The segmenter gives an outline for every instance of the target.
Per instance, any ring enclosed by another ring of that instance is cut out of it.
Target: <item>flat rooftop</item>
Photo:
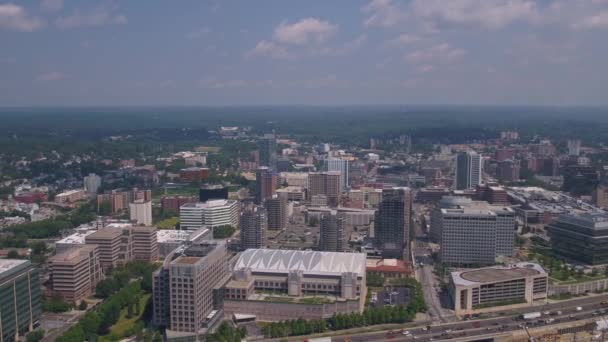
[[[547,274],[540,265],[533,263],[528,263],[524,262],[508,266],[498,266],[469,270],[459,271],[451,273],[452,281],[457,285],[471,285],[489,283],[494,283],[523,278],[528,276],[545,275]]]
[[[194,264],[200,260],[202,258],[198,257],[193,257],[181,256],[174,261],[175,264]]]

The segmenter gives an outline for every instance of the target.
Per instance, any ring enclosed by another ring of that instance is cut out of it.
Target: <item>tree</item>
[[[15,250],[10,250],[7,255],[7,258],[10,259],[18,259],[20,257],[19,253]]]
[[[86,302],[83,300],[82,300],[79,305],[78,309],[81,310],[86,310],[88,306]]]
[[[29,342],[37,342],[41,340],[44,336],[44,330],[40,329],[38,329],[36,330],[31,332],[26,335],[26,341]]]

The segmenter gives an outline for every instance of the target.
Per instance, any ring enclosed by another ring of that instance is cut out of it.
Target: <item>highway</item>
[[[347,335],[332,337],[332,341],[362,342],[367,341],[443,341],[495,334],[502,334],[522,330],[524,324],[530,328],[553,325],[580,320],[594,318],[598,320],[603,319],[608,320],[608,305],[603,305],[599,302],[608,299],[608,296],[598,296],[591,298],[585,298],[565,303],[557,303],[529,309],[534,309],[543,313],[540,318],[531,320],[522,320],[521,315],[515,316],[505,316],[488,319],[435,324],[428,330],[426,326],[413,328],[399,329],[372,333]],[[290,338],[291,341],[304,340],[303,338]],[[581,311],[576,310],[578,306],[582,307]]]

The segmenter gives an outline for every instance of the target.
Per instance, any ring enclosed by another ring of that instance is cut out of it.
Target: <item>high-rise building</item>
[[[240,216],[240,227],[241,249],[244,250],[252,248],[264,248],[265,244],[265,238],[268,222],[268,218],[264,209],[264,208],[257,206],[249,206],[243,210]]]
[[[575,215],[566,214],[560,216],[546,227],[551,238],[551,242],[552,252],[560,256],[565,258],[579,261],[586,264],[595,265],[604,264],[608,263],[608,215],[604,212],[592,212],[583,214]]]
[[[596,206],[603,209],[608,209],[608,186],[604,185],[599,185],[594,191],[592,195],[593,200]]]
[[[274,134],[265,134],[259,141],[259,159],[260,157],[259,165],[268,167],[273,170],[276,170],[277,154],[277,149],[276,138]]]
[[[136,226],[129,229],[132,236],[133,252],[133,259],[149,262],[156,262],[159,258],[159,248],[157,238],[157,229],[153,227]]]
[[[200,187],[199,192],[199,198],[200,202],[205,202],[209,200],[218,199],[223,199],[228,200],[228,188],[220,184],[205,184]]]
[[[1,311],[0,320],[0,341],[18,341],[29,332],[33,330],[40,325],[41,315],[40,278],[38,269],[31,264],[29,260],[0,259],[0,297],[1,301],[0,306]]]
[[[268,219],[268,230],[284,230],[287,223],[288,214],[287,216],[287,208],[288,204],[284,197],[275,195],[271,198],[266,199],[264,202],[264,206],[266,210]]]
[[[180,225],[181,229],[192,230],[197,230],[205,226],[211,228],[225,225],[229,225],[234,227],[238,227],[239,213],[239,205],[238,201],[232,200],[212,200],[202,203],[188,203],[183,205],[180,209]]]
[[[408,247],[410,231],[411,201],[411,189],[403,187],[397,187],[390,189],[384,189],[382,192],[382,200],[379,205],[374,224],[374,230],[376,242],[381,249],[384,258],[406,258]]]
[[[263,203],[265,199],[272,197],[275,193],[278,186],[278,175],[272,171],[269,167],[263,166],[256,169],[256,184],[255,203],[259,205]]]
[[[338,252],[343,252],[345,248],[344,221],[342,217],[334,209],[321,215],[320,227],[319,251]]]
[[[577,139],[571,139],[567,141],[567,145],[568,153],[570,156],[580,156],[581,140]]]
[[[469,199],[445,196],[437,207],[431,214],[431,234],[433,239],[441,244],[440,259],[445,265],[464,266],[493,265],[497,256],[512,256],[515,236],[515,212],[509,207],[494,206],[482,201],[473,201]]]
[[[346,160],[335,158],[330,158],[325,160],[325,171],[333,171],[340,172],[340,185],[341,191],[346,191],[348,187],[349,183],[349,162]]]
[[[497,178],[504,181],[511,182],[518,181],[520,178],[520,164],[519,160],[508,159],[499,162],[497,167],[496,174]]]
[[[101,177],[93,173],[88,174],[90,175],[84,177],[84,182],[83,180],[85,190],[89,195],[93,195],[97,194],[102,182]]]
[[[332,171],[325,172],[314,172],[309,173],[309,190],[307,194],[309,200],[316,195],[323,195],[327,196],[327,204],[331,207],[336,207],[339,205],[340,193],[340,172]]]
[[[148,226],[152,225],[152,201],[147,201],[140,199],[130,203],[129,205],[130,211],[130,220],[135,221],[139,224],[143,225]]]
[[[157,326],[167,326],[167,338],[177,337],[195,339],[208,332],[212,325],[219,322],[224,315],[221,307],[221,303],[216,299],[222,295],[220,289],[229,279],[229,271],[226,245],[223,241],[197,243],[189,247],[179,255],[173,253],[167,257],[163,266],[153,274],[153,295],[154,321]]]
[[[90,245],[97,245],[99,248],[99,258],[102,269],[105,271],[127,262],[131,260],[131,244],[129,243],[130,235],[125,237],[127,240],[125,244],[122,240],[123,236],[123,229],[113,228],[104,228],[86,236],[85,239],[85,244]],[[121,246],[125,250],[121,251]]]
[[[57,254],[49,259],[50,279],[51,281],[53,294],[59,296],[65,301],[69,303],[78,303],[95,293],[95,289],[97,284],[103,277],[101,265],[99,259],[99,250],[97,245],[82,245]]]
[[[481,156],[477,153],[473,151],[458,153],[456,165],[455,188],[458,190],[473,188],[480,184],[482,179],[482,169]]]

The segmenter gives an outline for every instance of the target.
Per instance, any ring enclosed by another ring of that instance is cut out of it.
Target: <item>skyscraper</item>
[[[274,195],[273,197],[267,198],[264,202],[264,206],[266,210],[268,219],[268,230],[284,230],[287,222],[287,206],[288,204],[285,198],[281,196]]]
[[[320,222],[320,231],[319,250],[323,251],[338,252],[343,252],[345,247],[344,234],[344,219],[338,214],[336,210],[332,210],[322,215]]]
[[[268,222],[268,217],[264,208],[257,206],[249,206],[243,210],[240,216],[240,227],[241,249],[244,250],[253,248],[254,249],[264,248],[265,244],[265,238]]]
[[[129,204],[130,212],[130,220],[135,221],[139,224],[143,225],[148,226],[152,225],[152,202],[139,199]]]
[[[217,316],[224,316],[216,299],[216,290],[223,286],[228,279],[229,274],[226,244],[222,241],[195,244],[189,247],[180,255],[170,254],[162,267],[153,273],[153,295],[154,321],[156,325],[168,327],[166,332],[168,338],[200,335],[205,334],[213,323],[221,321]]]
[[[468,151],[458,154],[456,166],[455,187],[458,190],[473,188],[481,183],[482,177],[482,169],[481,156],[477,153],[473,151]]]
[[[265,134],[259,141],[259,156],[260,160],[259,165],[262,166],[266,166],[273,170],[276,170],[277,153],[276,138],[274,134]]]
[[[268,198],[272,197],[273,194],[275,194],[278,183],[278,175],[272,171],[269,167],[263,166],[256,169],[256,184],[255,203],[260,205]]]
[[[391,189],[384,189],[382,192],[382,200],[379,205],[376,214],[374,226],[375,239],[377,244],[382,250],[384,258],[406,258],[406,252],[409,240],[411,205],[411,189],[404,187],[396,187]]]
[[[349,183],[349,162],[346,160],[335,158],[325,159],[325,171],[335,171],[340,172],[340,185],[341,191],[346,191],[348,187]]]
[[[40,278],[38,269],[27,260],[0,259],[0,294],[1,302],[0,307],[1,311],[0,320],[0,339],[3,341],[15,341],[39,325],[41,317]]]
[[[309,185],[308,198],[310,201],[314,195],[323,195],[327,196],[328,206],[337,207],[339,203],[340,193],[340,172],[332,171],[325,172],[321,172],[309,173]]]
[[[96,195],[101,185],[101,177],[93,173],[88,174],[90,175],[84,177],[84,187],[86,192],[90,195]]]

